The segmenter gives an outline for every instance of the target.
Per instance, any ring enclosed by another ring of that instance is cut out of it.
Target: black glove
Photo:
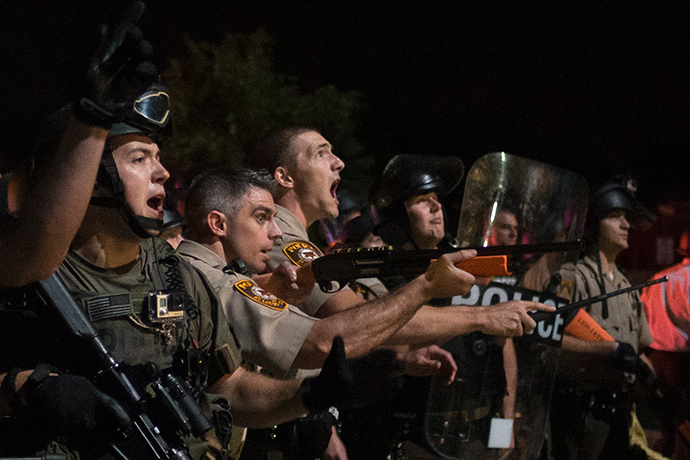
[[[40,363],[27,380],[23,388],[27,405],[26,414],[34,421],[36,427],[54,435],[76,436],[81,437],[109,428],[123,428],[131,423],[126,412],[115,400],[101,392],[88,380],[83,377],[65,374],[50,366]]]
[[[342,410],[360,409],[374,403],[380,403],[389,399],[402,387],[403,363],[396,358],[396,354],[390,350],[377,350],[360,358],[352,359],[345,359],[344,341],[339,336],[334,338],[331,352],[325,361],[319,376],[313,378],[305,379],[302,384],[302,402],[310,413],[318,412],[334,406]]]
[[[615,369],[630,373],[634,373],[638,372],[640,360],[638,355],[629,343],[620,342],[618,347],[611,355],[612,362]]]
[[[276,433],[281,445],[281,450],[296,454],[301,458],[311,458],[309,459],[321,458],[323,454],[328,447],[332,434],[332,427],[338,423],[338,411],[334,406],[328,410],[312,414],[300,419],[279,425],[276,429]]]
[[[137,1],[131,4],[121,21],[111,28],[105,25],[101,25],[101,37],[99,45],[89,64],[84,95],[75,105],[75,115],[83,122],[108,129],[115,123],[121,121],[128,108],[132,107],[134,101],[153,83],[157,82],[159,78],[155,65],[147,60],[153,51],[150,43],[145,40],[140,29],[135,24],[144,12],[144,2]]]

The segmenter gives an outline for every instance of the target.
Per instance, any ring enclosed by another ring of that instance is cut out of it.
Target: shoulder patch
[[[250,299],[269,308],[276,310],[281,311],[287,308],[288,304],[274,295],[262,289],[251,280],[243,279],[234,284],[235,289]]]
[[[311,243],[307,241],[296,241],[289,244],[283,248],[283,251],[290,261],[295,265],[300,266],[324,255],[321,250]]]

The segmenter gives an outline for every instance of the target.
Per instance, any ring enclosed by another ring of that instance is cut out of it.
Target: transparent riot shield
[[[456,337],[444,345],[454,356],[458,365],[457,378],[449,387],[437,380],[432,381],[424,424],[427,442],[441,457],[457,459],[538,459],[543,442],[550,399],[556,373],[564,320],[557,313],[540,323],[531,334],[509,340],[474,333]],[[467,178],[457,236],[461,247],[561,242],[581,239],[587,207],[588,189],[585,178],[570,171],[505,153],[492,153],[480,158],[470,169]],[[564,253],[529,254],[511,258],[512,275],[491,280],[488,284],[475,286],[467,296],[453,298],[452,303],[459,305],[489,305],[513,299],[536,300],[558,306],[565,305],[572,294],[572,282],[557,274],[562,264],[577,261],[577,251]]]

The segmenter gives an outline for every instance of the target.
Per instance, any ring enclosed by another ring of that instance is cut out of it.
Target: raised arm
[[[94,184],[107,133],[104,128],[86,125],[72,117],[63,135],[56,155],[47,162],[39,166],[22,196],[25,197],[15,215],[6,217],[0,230],[0,259],[4,261],[0,274],[0,286],[15,287],[47,278],[54,273],[66,254],[70,244],[85,214]]]
[[[81,97],[73,106],[74,117],[66,107],[57,112],[39,143],[42,147],[34,152],[33,164],[17,172],[19,191],[15,211],[0,221],[0,258],[3,262],[0,277],[0,287],[15,287],[47,278],[54,273],[64,258],[71,242],[86,212],[109,128],[123,118],[126,109],[130,109],[135,100],[150,83],[158,79],[157,68],[147,59],[153,50],[135,24],[143,12],[143,2],[135,2],[126,12],[123,19],[113,27],[102,27],[101,40],[87,67],[87,76]]]

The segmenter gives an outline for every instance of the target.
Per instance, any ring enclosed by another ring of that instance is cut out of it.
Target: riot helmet
[[[598,232],[599,224],[609,211],[619,209],[625,211],[627,219],[633,229],[640,231],[647,231],[655,222],[657,218],[636,199],[637,185],[635,181],[629,177],[616,176],[613,180],[598,187],[592,194],[590,199],[585,231],[585,238],[588,242],[590,247],[597,242],[599,234]]]
[[[126,114],[122,122],[114,124],[109,132],[108,137],[112,137],[125,134],[142,134],[159,144],[168,138],[172,136],[172,125],[170,113],[170,98],[167,90],[162,84],[153,84],[147,90],[135,100],[131,108]]]
[[[619,209],[625,211],[625,216],[632,229],[639,231],[647,231],[656,221],[656,216],[644,207],[636,198],[637,186],[635,180],[627,176],[617,176],[596,188],[590,195],[589,203],[583,237],[588,252],[598,255],[600,228],[600,223],[611,210]]]
[[[97,177],[97,183],[109,189],[112,197],[94,197],[90,200],[93,205],[118,209],[134,233],[141,238],[147,238],[151,236],[147,230],[153,230],[159,232],[163,229],[163,221],[147,217],[136,215],[126,201],[124,186],[118,172],[112,153],[110,141],[113,137],[128,134],[139,134],[149,138],[159,145],[172,135],[172,122],[170,112],[170,103],[168,91],[163,85],[153,84],[139,97],[135,100],[131,108],[127,112],[122,122],[114,124],[109,132],[99,169]]]
[[[411,155],[397,155],[389,162],[384,170],[378,185],[374,190],[372,196],[372,201],[379,214],[380,223],[376,226],[375,231],[386,243],[395,246],[400,246],[410,240],[411,232],[409,221],[404,203],[410,198],[428,193],[435,192],[440,198],[448,194],[458,186],[464,175],[464,165],[459,158],[450,156],[442,157]]]
[[[621,209],[629,213],[633,213],[633,207],[631,201],[632,198],[623,184],[611,183],[603,186],[597,189],[592,197],[590,207],[593,216],[600,220],[605,216],[607,212],[613,209]]]

